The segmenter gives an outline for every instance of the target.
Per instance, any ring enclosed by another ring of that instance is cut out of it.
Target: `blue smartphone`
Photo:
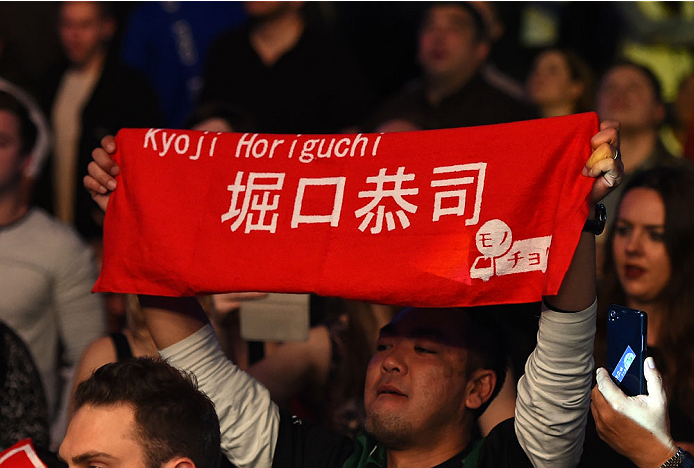
[[[612,304],[608,312],[607,335],[607,369],[613,380],[626,395],[633,396],[646,393],[646,384],[643,372],[644,366],[644,361],[647,356],[647,316],[646,312]]]

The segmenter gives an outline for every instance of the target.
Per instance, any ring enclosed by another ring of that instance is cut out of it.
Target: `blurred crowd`
[[[601,120],[619,120],[625,181],[603,201],[608,209],[608,230],[597,239],[599,317],[595,361],[604,366],[606,308],[613,302],[649,312],[648,347],[664,377],[674,441],[691,451],[694,444],[694,157],[694,2],[118,2],[1,2],[0,17],[0,451],[29,436],[40,450],[56,451],[66,431],[74,389],[103,364],[137,356],[158,355],[135,296],[90,294],[100,265],[103,214],[82,185],[92,153],[104,137],[126,127],[157,127],[268,133],[397,132],[494,124],[596,111]],[[228,357],[267,387],[277,404],[354,437],[364,429],[364,371],[376,348],[377,333],[398,311],[395,307],[314,296],[309,297],[310,328],[306,342],[249,341],[240,334],[239,307],[265,295],[249,293],[200,298]],[[501,313],[511,352],[510,379],[516,383],[535,344],[540,304],[513,307]],[[628,461],[599,442],[592,419],[587,427],[585,466],[630,466]]]

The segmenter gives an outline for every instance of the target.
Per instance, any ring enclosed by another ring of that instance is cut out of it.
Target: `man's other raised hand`
[[[112,191],[117,188],[117,183],[114,177],[119,173],[119,166],[110,158],[116,151],[116,144],[113,136],[108,135],[101,140],[101,147],[94,149],[92,153],[93,161],[88,164],[88,175],[84,177],[83,182],[84,186],[89,192],[92,198],[105,213]]]

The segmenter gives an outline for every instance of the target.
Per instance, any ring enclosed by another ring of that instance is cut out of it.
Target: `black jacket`
[[[157,127],[160,123],[160,114],[155,92],[144,75],[137,71],[113,61],[106,61],[102,74],[82,112],[78,156],[78,164],[75,181],[75,227],[84,238],[91,239],[101,237],[100,211],[82,184],[82,179],[87,173],[87,166],[92,159],[91,154],[94,148],[100,146],[100,140],[107,135],[114,135],[122,128]],[[35,203],[50,212],[54,211],[53,166],[51,156],[42,172],[35,189]],[[68,67],[65,62],[47,75],[40,98],[41,104],[50,120],[60,82]]]

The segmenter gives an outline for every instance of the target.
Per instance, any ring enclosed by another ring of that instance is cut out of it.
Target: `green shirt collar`
[[[387,451],[382,445],[378,444],[375,438],[368,434],[362,434],[355,441],[355,449],[351,456],[343,463],[343,468],[386,468],[387,462]],[[445,462],[439,467],[460,466],[463,468],[474,468],[477,464],[484,439],[479,439],[468,445],[465,450],[451,459]]]

